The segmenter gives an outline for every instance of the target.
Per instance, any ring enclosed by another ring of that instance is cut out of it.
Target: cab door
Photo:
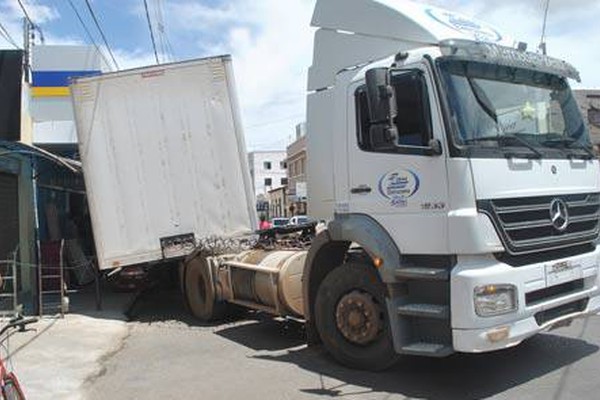
[[[448,254],[447,225],[448,191],[446,167],[447,148],[439,104],[430,73],[426,64],[419,64],[391,71],[389,82],[392,90],[392,123],[398,134],[391,140],[383,139],[370,129],[372,122],[369,117],[369,104],[365,81],[359,82],[349,86],[348,125],[350,134],[348,147],[349,213],[362,214],[373,218],[391,235],[403,254]]]

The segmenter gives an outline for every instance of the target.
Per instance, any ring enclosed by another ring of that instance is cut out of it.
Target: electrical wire
[[[20,7],[26,19],[29,23],[33,29],[37,30],[40,34],[40,39],[43,44],[45,41],[44,35],[41,29],[38,25],[34,23],[22,1],[23,0],[17,0]]]
[[[117,62],[109,44],[103,30],[102,29],[99,22],[97,17],[89,1],[90,0],[85,0],[86,5],[92,17],[97,29],[99,32],[108,51],[115,66],[117,70],[120,70],[119,66]]]
[[[159,58],[158,55],[156,43],[152,26],[148,8],[147,0],[143,0],[145,11],[147,21],[149,30],[154,53],[156,61],[156,64],[160,64]]]
[[[154,0],[155,5],[154,5],[156,24],[159,38],[160,38],[161,51],[164,58],[169,61],[174,61],[175,59],[174,51],[165,28],[164,17],[163,4],[162,0]]]
[[[27,20],[31,25],[35,26],[34,22],[33,22],[28,13],[24,5],[21,0],[17,0],[20,7],[24,15]]]
[[[22,49],[21,48],[12,37],[9,32],[1,22],[0,23],[0,34],[7,42],[13,46],[18,49]]]
[[[78,10],[77,9],[72,1],[73,0],[68,0],[69,3],[72,9],[80,23],[86,34],[88,38],[94,46],[102,58],[104,62],[107,66],[110,64],[104,53],[103,53],[95,40],[92,35]]]

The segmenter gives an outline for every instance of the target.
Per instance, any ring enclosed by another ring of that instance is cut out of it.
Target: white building
[[[32,50],[32,78],[30,108],[33,122],[33,143],[40,145],[50,145],[62,144],[65,148],[71,146],[74,150],[78,141],[75,129],[74,116],[69,86],[73,78],[99,74],[107,69],[103,64],[101,56],[93,46],[80,46],[66,45],[64,46],[35,46]]]
[[[286,151],[255,151],[248,154],[249,167],[255,193],[257,199],[265,199],[269,191],[276,188],[287,185],[287,178]]]

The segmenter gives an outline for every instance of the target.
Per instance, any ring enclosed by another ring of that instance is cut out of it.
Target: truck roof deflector
[[[368,62],[382,59],[392,54],[417,48],[431,46],[450,39],[466,40],[484,43],[490,43],[508,48],[514,48],[515,41],[487,23],[454,12],[423,4],[405,0],[318,0],[311,24],[319,29],[316,33],[314,48],[314,61],[309,72],[308,90],[313,91],[333,86],[337,72]],[[578,74],[573,67],[560,61],[537,55],[535,65],[542,65],[553,71],[562,71],[562,75],[578,79]]]

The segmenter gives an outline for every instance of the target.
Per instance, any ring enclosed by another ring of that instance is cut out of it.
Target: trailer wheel
[[[212,321],[222,318],[226,311],[226,304],[222,302],[218,302],[216,298],[215,289],[211,279],[209,267],[205,258],[198,256],[189,261],[184,265],[183,276],[183,287],[187,304],[192,314],[197,318],[205,322]]]
[[[339,362],[352,368],[375,371],[385,369],[394,364],[398,357],[393,346],[384,294],[385,287],[372,267],[357,262],[347,262],[329,273],[324,279],[317,292],[315,307],[315,324],[326,350]]]

